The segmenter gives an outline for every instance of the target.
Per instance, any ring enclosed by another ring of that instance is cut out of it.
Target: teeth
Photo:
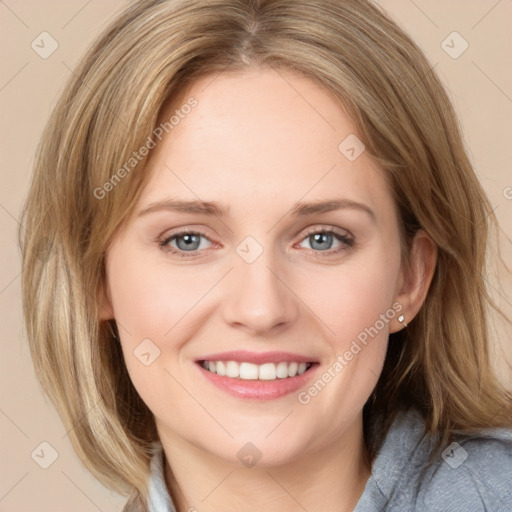
[[[275,380],[276,378],[276,365],[273,363],[266,363],[260,366],[259,367],[259,379],[262,380]]]
[[[284,378],[288,377],[288,364],[285,362],[281,362],[276,365],[276,376],[279,378]]]
[[[234,361],[228,361],[226,364],[226,376],[229,377],[234,378],[238,378],[240,374],[240,365]]]
[[[243,379],[249,380],[250,379],[258,379],[259,374],[259,370],[258,365],[246,362],[242,362],[239,366],[240,366],[239,376]]]
[[[218,361],[216,364],[216,372],[218,375],[225,376],[226,374],[226,366],[224,362],[222,361]]]
[[[235,361],[203,361],[202,366],[207,370],[218,375],[233,378],[239,378],[245,380],[272,380],[288,378],[303,374],[311,365],[311,363],[284,362],[274,363],[267,363],[260,365],[247,362],[239,363]]]

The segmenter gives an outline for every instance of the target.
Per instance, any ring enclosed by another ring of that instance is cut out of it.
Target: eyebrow
[[[169,199],[152,203],[138,213],[139,217],[152,212],[163,211],[174,211],[183,213],[224,217],[229,214],[229,208],[225,210],[216,202],[194,200],[188,201]],[[365,204],[346,199],[332,199],[307,203],[301,202],[296,203],[292,208],[290,214],[294,217],[301,217],[324,213],[341,209],[353,209],[365,212],[370,216],[373,222],[377,220],[374,212]]]

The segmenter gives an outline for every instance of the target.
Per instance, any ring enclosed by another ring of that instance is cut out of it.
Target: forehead
[[[202,77],[191,84],[163,113],[160,120],[167,121],[174,115],[177,123],[153,151],[147,167],[152,176],[139,201],[146,204],[171,196],[186,200],[218,201],[238,213],[280,207],[287,208],[300,201],[313,201],[328,198],[344,198],[369,204],[379,217],[385,214],[385,210],[394,207],[383,174],[365,153],[353,122],[336,99],[321,85],[297,73],[284,69],[254,68],[241,72],[227,72]],[[194,109],[182,108],[192,98],[198,102]]]

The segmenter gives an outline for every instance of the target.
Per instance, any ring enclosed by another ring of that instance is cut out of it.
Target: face
[[[135,388],[154,414],[160,436],[170,442],[181,442],[227,461],[238,462],[237,453],[249,440],[262,452],[261,464],[280,464],[316,450],[327,449],[361,428],[361,409],[374,388],[383,365],[389,332],[401,329],[397,319],[403,301],[398,222],[393,199],[383,176],[358,144],[353,123],[329,94],[312,81],[288,71],[255,69],[206,77],[194,83],[165,116],[166,120],[192,97],[198,104],[189,110],[152,151],[147,171],[152,174],[133,216],[116,237],[106,253],[110,316],[117,321],[125,361]]]

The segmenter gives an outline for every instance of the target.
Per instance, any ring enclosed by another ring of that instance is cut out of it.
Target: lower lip
[[[302,374],[294,377],[266,381],[264,380],[243,380],[243,379],[220,376],[205,369],[199,364],[197,365],[201,372],[212,384],[231,395],[235,397],[243,399],[262,400],[269,400],[276,399],[297,391],[307,383],[311,379],[319,364],[314,363],[309,369]]]

